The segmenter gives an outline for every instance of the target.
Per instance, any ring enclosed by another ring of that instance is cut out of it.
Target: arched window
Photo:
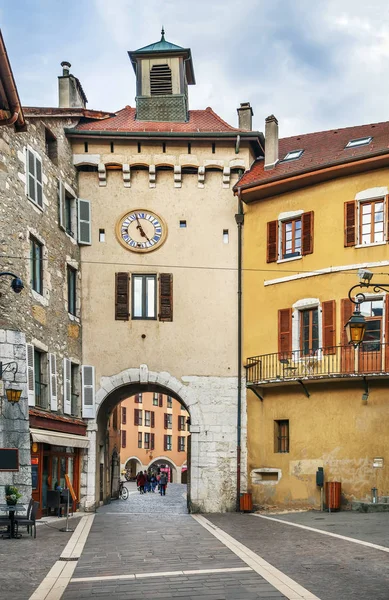
[[[166,64],[154,64],[150,72],[150,88],[152,96],[161,95],[172,95],[172,78],[171,71],[170,67]]]

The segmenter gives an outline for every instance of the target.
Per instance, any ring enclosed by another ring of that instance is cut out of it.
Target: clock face
[[[153,251],[160,247],[165,241],[167,233],[167,229],[166,225],[160,217],[153,212],[142,209],[136,209],[124,214],[117,223],[116,231],[118,239],[123,246],[131,251],[144,253]]]

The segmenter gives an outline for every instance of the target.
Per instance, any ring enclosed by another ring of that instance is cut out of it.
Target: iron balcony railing
[[[49,408],[48,403],[48,395],[47,384],[42,383],[37,381],[35,381],[35,406],[39,407],[43,409],[47,409]]]
[[[377,342],[366,342],[355,348],[349,345],[320,348],[306,352],[299,350],[289,352],[265,354],[247,358],[246,373],[247,384],[265,384],[296,380],[319,379],[354,376],[389,375],[389,345]]]

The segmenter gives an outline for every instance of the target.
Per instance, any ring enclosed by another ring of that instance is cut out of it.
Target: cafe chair
[[[33,502],[33,503],[29,518],[25,518],[23,517],[15,519],[15,523],[18,532],[20,526],[26,526],[28,532],[32,535],[32,531],[34,528],[34,538],[36,538],[36,518],[39,507],[39,502]]]
[[[62,493],[58,490],[48,490],[47,493],[46,507],[48,511],[48,515],[50,515],[52,509],[54,509],[55,513],[60,518],[62,514],[62,508],[65,508],[66,504],[66,499],[63,498]]]

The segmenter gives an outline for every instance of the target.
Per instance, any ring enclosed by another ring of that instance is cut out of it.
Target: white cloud
[[[73,63],[72,71],[80,78],[89,100],[88,107],[115,110],[127,104],[134,105],[135,77],[126,52],[159,40],[161,25],[165,26],[166,38],[172,42],[192,49],[197,85],[189,87],[191,108],[204,108],[209,105],[233,126],[237,123],[236,109],[243,100],[253,104],[255,128],[262,129],[265,117],[273,112],[279,118],[281,136],[388,119],[389,18],[386,0],[341,0],[312,1],[308,0],[250,0],[237,4],[235,0],[151,0],[141,3],[137,0],[67,0],[69,20],[62,20],[62,28],[53,28],[58,17],[58,7],[38,2],[33,28],[30,23],[31,15],[12,8],[24,0],[4,0],[10,4],[3,16],[10,31],[18,29],[20,40],[11,39],[11,58],[21,97],[26,104],[57,104],[57,77],[61,60],[68,59]]]

